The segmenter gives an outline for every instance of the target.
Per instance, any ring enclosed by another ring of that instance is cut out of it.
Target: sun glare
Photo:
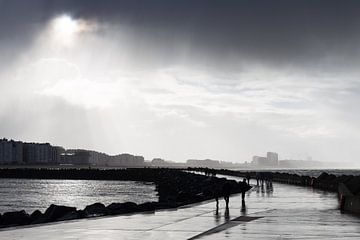
[[[78,26],[77,21],[71,18],[70,16],[65,15],[60,17],[55,20],[55,29],[59,34],[66,35],[71,35],[75,33],[76,33]]]
[[[80,30],[78,21],[72,18],[71,16],[67,15],[63,15],[54,19],[52,23],[52,30],[53,36],[57,42],[62,44],[65,45],[69,45],[73,44],[75,37],[75,36]]]

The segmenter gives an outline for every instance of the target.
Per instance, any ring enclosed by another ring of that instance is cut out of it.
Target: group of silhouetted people
[[[272,186],[272,174],[268,172],[257,172],[255,177],[257,182],[257,186],[266,184],[266,185],[271,184]]]
[[[247,171],[244,176],[243,181],[238,182],[226,180],[222,185],[217,184],[215,188],[213,189],[214,197],[216,201],[216,209],[218,213],[219,202],[219,198],[223,196],[226,206],[227,211],[229,207],[229,201],[231,193],[238,192],[232,188],[241,189],[242,210],[245,209],[245,195],[248,190],[251,189],[250,183],[250,179],[253,177],[256,182],[258,187],[262,187],[263,189],[265,183],[267,189],[272,190],[272,172],[259,172],[255,174],[257,175],[252,175]],[[215,177],[216,171],[212,169],[205,168],[203,170],[206,176]]]
[[[217,189],[214,189],[214,195],[216,202],[216,210],[218,210],[219,204],[219,198],[222,196],[224,198],[227,210],[229,207],[229,202],[230,196],[233,191],[233,185],[228,181],[226,181],[221,187],[217,187]],[[246,178],[244,178],[242,182],[238,182],[237,184],[239,184],[241,189],[242,189],[241,193],[242,203],[242,207],[246,206],[245,205],[245,193],[251,188],[249,184],[248,183]]]

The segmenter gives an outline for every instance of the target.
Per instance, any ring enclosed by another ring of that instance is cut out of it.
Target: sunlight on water
[[[157,201],[158,199],[154,184],[148,183],[129,181],[104,181],[82,180],[46,180],[24,179],[0,179],[0,214],[9,211],[21,210],[23,209],[30,213],[37,209],[44,211],[51,204],[57,204],[77,207],[79,209],[83,208],[87,205],[92,204],[96,202],[100,202],[106,205],[115,202],[123,202],[130,201],[140,203],[151,201]]]

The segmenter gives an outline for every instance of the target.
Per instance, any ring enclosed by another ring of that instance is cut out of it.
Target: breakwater
[[[352,193],[356,194],[360,192],[360,176],[348,175],[339,175],[329,174],[325,172],[321,173],[318,177],[302,176],[297,174],[293,174],[281,172],[255,171],[238,171],[222,169],[193,168],[188,168],[189,171],[196,171],[206,173],[219,174],[231,176],[241,177],[253,179],[257,179],[270,180],[275,182],[311,187],[322,190],[334,192],[338,192],[338,188],[340,183],[344,183],[349,188]]]
[[[101,203],[95,203],[87,206],[83,209],[79,210],[72,206],[52,205],[43,213],[37,210],[30,214],[23,211],[6,212],[0,215],[0,227],[7,227],[12,226],[43,223],[56,221],[76,219],[88,217],[123,214],[127,214],[136,212],[153,211],[160,209],[174,208],[188,204],[195,203],[221,196],[220,192],[214,192],[214,189],[220,189],[226,182],[232,186],[231,193],[238,193],[244,190],[242,185],[233,180],[228,180],[211,176],[200,175],[182,171],[177,169],[154,169],[146,168],[138,169],[109,169],[105,170],[93,169],[0,169],[0,178],[44,179],[72,179],[95,180],[112,180],[150,182],[155,183],[159,198],[159,202],[146,202],[142,204],[137,204],[133,202],[117,203],[112,203],[107,206]]]

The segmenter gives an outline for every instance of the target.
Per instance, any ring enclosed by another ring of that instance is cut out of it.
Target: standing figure
[[[231,189],[232,187],[230,183],[228,182],[227,182],[223,185],[222,189],[222,193],[226,204],[226,209],[228,209],[229,205],[229,197],[231,193]]]
[[[248,185],[250,184],[248,184],[246,179],[244,177],[243,181],[243,185],[241,195],[242,193],[242,202],[245,203],[245,194],[248,189]]]
[[[249,172],[246,173],[247,184],[249,184],[250,186],[250,182],[251,176]]]
[[[259,186],[260,174],[261,173],[257,172],[256,175],[257,186]]]

